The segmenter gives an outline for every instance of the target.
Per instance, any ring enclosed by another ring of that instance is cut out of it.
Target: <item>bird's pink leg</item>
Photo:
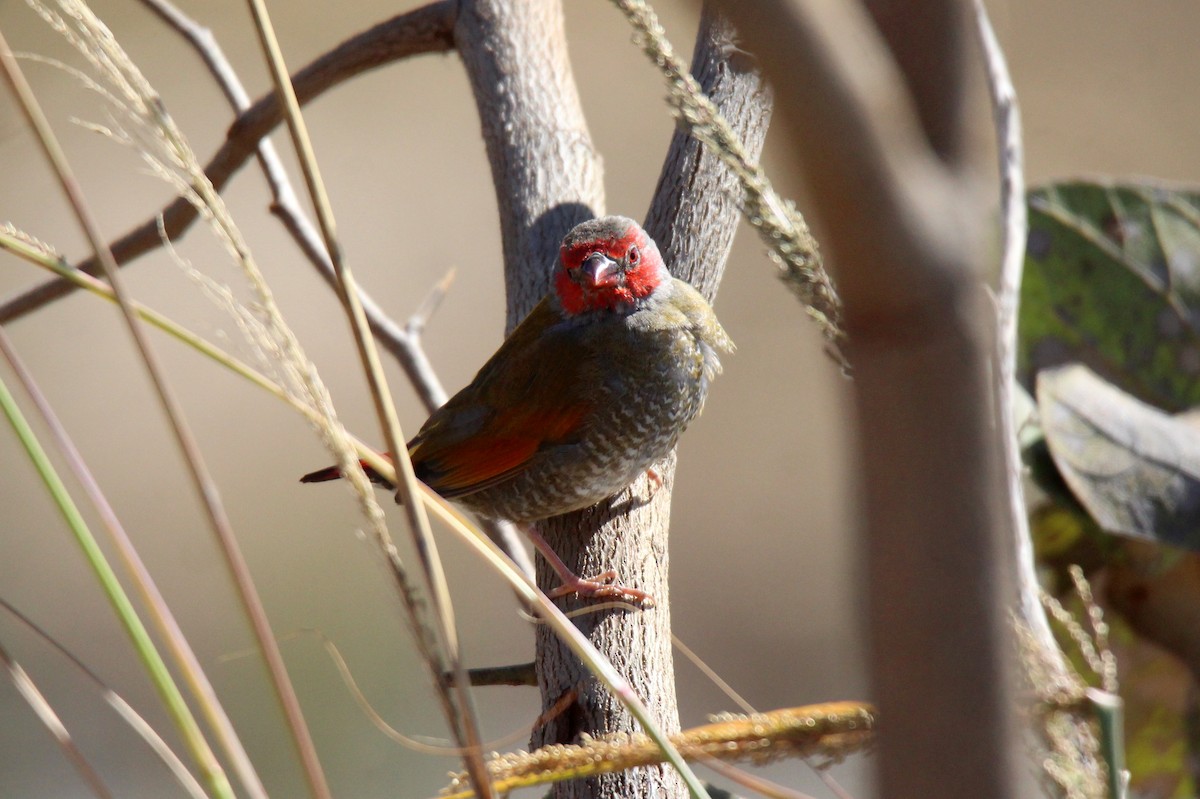
[[[655,600],[648,592],[626,587],[616,583],[617,576],[615,570],[609,570],[590,578],[581,578],[566,565],[536,528],[533,524],[523,524],[522,529],[537,549],[547,561],[562,581],[562,585],[548,594],[550,598],[559,598],[573,593],[583,598],[611,599],[629,601],[647,608],[655,606]]]

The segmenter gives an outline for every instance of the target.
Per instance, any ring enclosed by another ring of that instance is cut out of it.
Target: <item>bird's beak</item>
[[[619,280],[619,275],[616,262],[601,253],[592,253],[582,263],[579,270],[581,283],[591,288],[596,288],[616,285]]]

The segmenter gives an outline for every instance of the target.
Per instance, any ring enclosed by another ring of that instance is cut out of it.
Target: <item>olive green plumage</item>
[[[554,290],[523,320],[469,384],[432,414],[408,447],[418,477],[437,492],[483,515],[525,523],[589,506],[622,490],[673,448],[680,434],[701,411],[710,382],[721,370],[718,354],[734,348],[710,306],[692,286],[670,276],[653,241],[634,221],[623,217],[606,217],[578,225],[564,240]],[[306,480],[331,479],[337,472],[323,471],[306,476]]]

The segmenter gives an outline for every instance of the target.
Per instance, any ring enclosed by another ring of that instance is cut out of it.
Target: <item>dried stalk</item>
[[[475,789],[486,799],[493,796],[483,766],[477,718],[461,658],[447,583],[423,504],[417,501],[418,484],[374,341],[371,337],[353,274],[344,261],[337,234],[331,203],[326,193],[309,136],[264,0],[248,0],[264,54],[267,58],[310,197],[314,205],[327,253],[338,277],[339,295],[350,319],[358,352],[386,443],[398,468],[397,500],[403,504],[431,597],[440,641],[424,641],[421,648],[448,721],[461,749]],[[406,606],[412,617],[412,626],[419,636],[425,631],[419,615],[421,605],[413,604]],[[407,584],[405,572],[393,570],[402,597],[412,597],[412,586]],[[447,686],[440,677],[448,669],[458,677],[453,686]]]
[[[788,757],[815,758],[834,762],[871,746],[876,722],[875,710],[869,704],[840,702],[744,715],[726,714],[715,717],[710,724],[677,733],[670,739],[686,760],[699,763],[715,757],[725,761],[746,761],[759,765]],[[496,756],[487,764],[499,792],[607,773],[664,762],[661,750],[646,736],[635,732],[601,739],[587,738],[578,745],[553,745],[530,752],[519,752]],[[475,794],[465,789],[462,776],[458,774],[444,792],[441,799],[467,799]]]

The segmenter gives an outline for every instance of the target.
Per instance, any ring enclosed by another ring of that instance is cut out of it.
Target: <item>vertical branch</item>
[[[879,780],[881,796],[1004,797],[1017,795],[1007,610],[1012,595],[1010,538],[1003,534],[998,463],[986,368],[991,346],[977,284],[983,251],[977,235],[985,212],[953,152],[960,135],[952,125],[938,134],[923,125],[928,118],[955,120],[964,81],[953,58],[943,63],[894,61],[883,38],[859,4],[780,0],[740,3],[723,3],[775,82],[781,106],[796,124],[795,143],[829,232],[826,242],[837,258],[854,380],[864,515],[863,539],[872,679],[882,719],[879,740]],[[937,31],[907,30],[904,34],[957,51],[960,45],[945,42],[968,35],[956,0],[945,0],[929,17],[940,21]],[[923,95],[932,106],[919,114],[909,98]]]
[[[1023,485],[1023,470],[1015,414],[1018,312],[1028,226],[1023,167],[1024,162],[1020,112],[1004,54],[996,38],[982,0],[974,0],[976,29],[987,67],[996,130],[1002,230],[1001,270],[997,298],[997,411],[1008,491],[1007,516],[1014,538],[1018,592],[1018,616],[1029,628],[1042,649],[1047,663],[1064,672],[1067,667],[1042,605]]]
[[[605,212],[601,161],[591,142],[569,60],[559,0],[523,0],[520,4],[498,0],[465,0],[459,9],[454,38],[474,92],[499,206],[508,308],[506,330],[511,330],[547,292],[562,237],[576,224]]]
[[[680,127],[673,135],[644,227],[656,242],[673,275],[689,282],[711,302],[716,298],[739,220],[738,209],[743,190],[736,175],[721,163],[719,157]],[[754,56],[737,48],[733,26],[706,3],[704,7],[691,73],[724,117],[735,125],[749,156],[756,158],[761,153],[771,115],[771,94],[754,65]]]
[[[514,4],[476,2],[461,7],[455,37],[474,86],[501,210],[511,328],[546,291],[562,234],[572,225],[603,210],[599,165],[590,143],[569,69],[557,3],[545,2]],[[645,478],[608,503],[544,522],[541,531],[576,573],[589,574],[615,568],[625,581],[652,593],[660,603],[649,612],[601,611],[580,618],[580,629],[629,681],[665,730],[678,730],[670,634],[667,537],[674,456],[656,467],[663,484],[653,493]],[[646,222],[674,273],[698,282],[711,298],[715,293],[737,223],[739,191],[724,166],[683,133],[676,133]],[[547,710],[564,697],[575,697],[568,710],[535,732],[534,745],[578,741],[580,733],[599,735],[636,729],[634,719],[548,628],[538,629],[539,683]],[[754,155],[761,148],[770,103],[757,76],[746,69],[746,60],[735,61],[730,28],[711,14],[704,15],[694,69],[725,114],[735,121]],[[555,797],[681,796],[684,788],[673,770],[654,766],[556,786]],[[557,584],[552,571],[540,563],[539,580],[544,588]]]

